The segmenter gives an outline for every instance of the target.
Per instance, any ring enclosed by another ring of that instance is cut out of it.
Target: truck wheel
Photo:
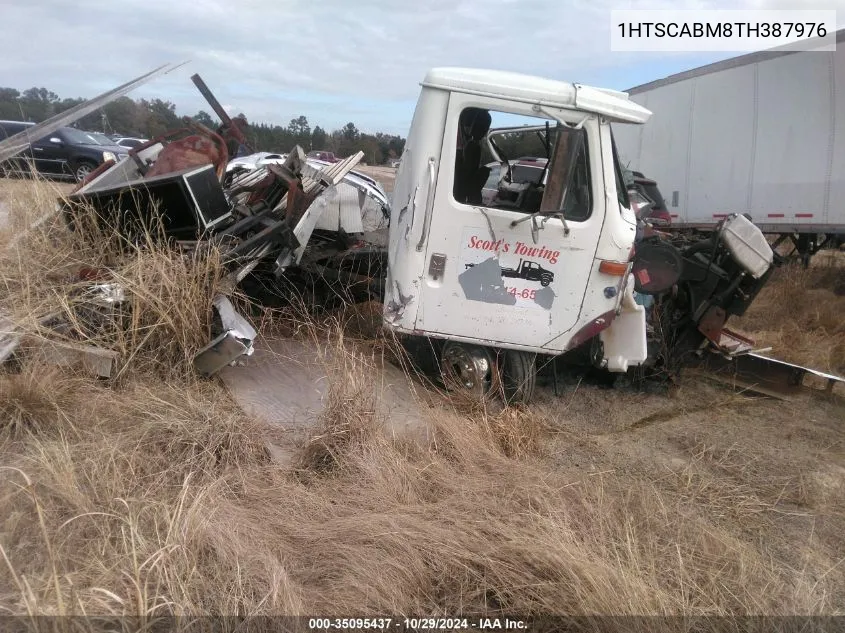
[[[501,355],[501,369],[502,389],[505,403],[509,405],[516,404],[528,404],[533,398],[536,388],[537,375],[536,354],[532,353],[510,350],[505,350]]]
[[[540,281],[542,287],[547,287],[549,286],[551,282],[551,278],[547,276],[543,276]]]
[[[89,174],[95,170],[97,166],[93,163],[88,161],[79,161],[74,165],[73,172],[76,182],[81,183]]]
[[[443,347],[441,355],[441,372],[445,387],[451,391],[460,391],[480,400],[484,399],[492,389],[493,368],[492,357],[489,350],[485,347],[451,341],[447,341]]]

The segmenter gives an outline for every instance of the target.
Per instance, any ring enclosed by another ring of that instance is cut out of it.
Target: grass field
[[[212,253],[188,266],[156,250],[103,259],[132,291],[140,314],[127,337],[112,342],[132,358],[113,385],[34,360],[0,378],[0,613],[148,615],[186,614],[489,615],[509,614],[722,615],[845,614],[845,406],[834,400],[810,397],[784,403],[687,379],[670,397],[575,384],[557,399],[547,394],[529,409],[493,412],[446,404],[429,409],[431,436],[426,440],[392,436],[373,405],[373,358],[348,353],[328,369],[331,396],[310,440],[296,446],[294,466],[279,466],[265,447],[277,433],[244,416],[218,382],[194,379],[188,360],[207,334],[205,305],[217,267]],[[842,261],[818,258],[812,268],[780,270],[747,316],[735,324],[784,358],[844,374]],[[3,309],[32,333],[35,312],[64,306],[50,287],[67,283],[65,270],[96,255],[49,223],[10,247],[13,232],[50,207],[56,192],[44,183],[0,181],[0,200],[8,210],[7,229],[1,233],[0,282]],[[605,623],[616,630],[657,630],[661,620]],[[343,347],[339,331],[329,328],[318,335]]]

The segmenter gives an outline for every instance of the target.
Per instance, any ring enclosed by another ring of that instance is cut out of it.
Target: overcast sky
[[[191,60],[188,65],[133,92],[130,97],[158,97],[176,102],[178,114],[193,114],[200,109],[210,110],[188,78],[198,72],[231,113],[244,112],[250,121],[285,124],[296,115],[305,114],[311,123],[332,130],[352,120],[361,130],[406,134],[421,81],[427,69],[437,66],[465,66],[509,70],[618,89],[623,89],[733,55],[721,53],[697,54],[615,53],[610,51],[610,10],[657,8],[836,8],[845,19],[845,0],[738,0],[716,3],[705,0],[641,1],[575,0],[145,0],[0,0],[0,85],[20,89],[42,85],[63,97],[92,97],[163,63]]]

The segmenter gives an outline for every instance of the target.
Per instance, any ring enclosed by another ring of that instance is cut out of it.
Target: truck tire
[[[543,275],[545,276],[542,276],[540,282],[542,287],[548,287],[553,279],[549,276],[547,275]]]
[[[533,399],[536,388],[537,377],[536,354],[532,353],[510,350],[504,350],[500,356],[502,388],[504,400],[507,405],[527,404]]]

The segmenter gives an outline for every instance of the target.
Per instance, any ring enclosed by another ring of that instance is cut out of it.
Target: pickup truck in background
[[[312,151],[307,154],[308,158],[320,160],[325,161],[329,163],[336,163],[341,160],[332,152],[326,151]]]

